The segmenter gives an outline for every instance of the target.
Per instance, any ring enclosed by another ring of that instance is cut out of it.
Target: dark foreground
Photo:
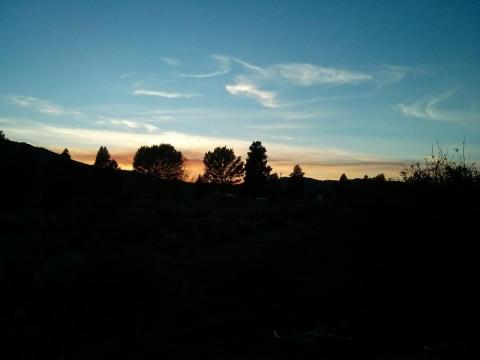
[[[374,181],[322,182],[309,180],[302,191],[288,192],[282,181],[272,184],[265,198],[245,197],[240,187],[218,191],[210,186],[165,182],[127,172],[96,169],[23,144],[9,142],[1,143],[0,272],[0,359],[147,359],[169,358],[252,359],[469,359],[478,356],[478,338],[476,334],[478,251],[479,188],[472,186],[426,186]]]

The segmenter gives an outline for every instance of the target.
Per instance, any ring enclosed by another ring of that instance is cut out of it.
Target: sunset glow
[[[99,147],[106,146],[124,169],[130,169],[133,155],[138,146],[171,143],[189,159],[192,177],[199,174],[204,153],[216,146],[228,145],[244,158],[251,141],[260,140],[266,146],[273,171],[287,176],[295,163],[301,163],[309,177],[335,180],[343,171],[353,177],[383,173],[394,179],[405,164],[423,158],[435,142],[452,149],[465,139],[471,158],[480,158],[479,60],[477,2],[467,1],[455,6],[431,1],[409,2],[400,6],[383,2],[351,3],[347,6],[331,2],[304,1],[296,5],[289,2],[240,2],[235,4],[213,1],[199,3],[192,1],[143,1],[139,2],[109,1],[103,3],[6,1],[0,8],[2,54],[0,58],[0,126],[9,138],[59,151],[68,146],[75,160],[90,163]],[[357,19],[368,13],[368,26]]]

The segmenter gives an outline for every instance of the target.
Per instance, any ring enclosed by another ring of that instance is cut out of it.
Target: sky
[[[130,169],[134,151],[142,145],[170,143],[187,156],[192,179],[201,171],[203,154],[217,146],[227,145],[244,158],[252,141],[260,140],[266,148],[272,170],[286,177],[296,163],[300,164],[308,176],[320,179],[336,179],[344,172],[350,177],[372,176],[381,172],[395,179],[406,164],[423,159],[437,143],[450,150],[466,141],[466,150],[472,160],[480,160],[480,1],[405,0],[399,1],[297,1],[207,1],[108,1],[45,1],[0,0],[0,127],[10,140],[23,141],[57,151],[67,147],[75,160],[92,163],[99,147],[104,145],[124,169]]]

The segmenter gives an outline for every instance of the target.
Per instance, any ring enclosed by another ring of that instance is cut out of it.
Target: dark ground
[[[469,359],[478,356],[477,317],[478,257],[479,189],[475,186],[436,186],[374,181],[322,182],[309,179],[300,193],[287,192],[284,179],[272,184],[264,200],[246,196],[240,186],[219,191],[207,185],[169,183],[131,172],[101,169],[64,159],[49,151],[14,142],[0,142],[1,183],[0,216],[0,342],[1,359],[136,359],[181,358],[240,359],[355,359]],[[317,194],[322,193],[323,203],[318,202]]]

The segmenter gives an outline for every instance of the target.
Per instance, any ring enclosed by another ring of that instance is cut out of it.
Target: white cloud
[[[108,123],[119,126],[125,126],[125,127],[133,129],[142,128],[146,129],[148,132],[152,132],[157,130],[159,129],[155,126],[148,123],[143,122],[135,120],[120,118],[116,118],[103,116],[99,116],[96,118],[100,119],[96,123],[102,125]]]
[[[143,125],[148,132],[152,132],[157,130],[159,129],[155,126],[147,123],[144,123]]]
[[[178,66],[180,64],[179,60],[178,60],[174,58],[167,57],[163,57],[161,60],[167,64],[170,65],[174,66]]]
[[[356,71],[352,71],[340,69],[324,67],[303,63],[295,63],[291,64],[284,64],[274,65],[272,68],[274,74],[291,82],[296,85],[307,86],[318,84],[337,85],[341,85],[349,83],[356,83],[358,82],[372,80],[372,76],[368,74]]]
[[[119,120],[113,119],[109,121],[115,125],[124,125],[130,128],[138,128],[139,126],[136,122],[128,120]]]
[[[295,63],[275,64],[264,67],[261,67],[234,57],[229,58],[240,65],[250,72],[250,76],[263,81],[269,80],[284,81],[293,85],[302,86],[309,86],[321,84],[332,85],[338,85],[351,84],[360,82],[373,80],[373,75],[363,72],[330,67],[325,67],[307,63]]]
[[[200,96],[199,94],[186,93],[172,92],[155,90],[135,89],[132,93],[132,95],[139,96],[153,96],[166,98],[170,99],[183,98],[190,98]]]
[[[97,148],[98,144],[105,144],[119,148],[135,150],[142,145],[158,144],[160,142],[170,143],[182,151],[202,154],[207,150],[219,146],[227,145],[240,154],[246,154],[252,140],[201,135],[196,135],[175,131],[159,131],[154,134],[142,133],[134,133],[125,131],[90,129],[77,127],[62,127],[33,122],[21,124],[17,122],[9,128],[9,133],[27,140],[34,140],[38,144],[60,144],[64,146]],[[290,161],[300,158],[306,163],[320,163],[325,164],[365,162],[378,162],[389,160],[384,158],[332,147],[315,148],[290,144],[290,145],[272,142],[264,142],[272,161]]]
[[[210,57],[216,60],[217,62],[217,68],[219,69],[213,72],[196,74],[180,74],[178,75],[182,77],[197,78],[201,79],[202,78],[208,78],[226,74],[230,72],[231,66],[231,61],[230,57],[222,55],[211,55]]]
[[[294,123],[273,123],[271,124],[258,124],[246,126],[248,129],[259,130],[288,130],[303,129],[311,126],[309,125]]]
[[[423,98],[409,105],[401,104],[396,105],[398,108],[405,116],[421,118],[433,120],[446,121],[458,121],[469,120],[479,116],[477,114],[461,111],[451,111],[442,109],[438,106],[443,102],[452,97],[452,96],[458,89],[454,89],[447,92],[437,95]]]
[[[255,70],[253,71],[261,72],[265,71],[264,69],[260,67],[245,61],[234,57],[231,57],[232,60],[250,70]]]
[[[45,146],[59,150],[66,146],[74,154],[90,154],[90,162],[98,148],[99,144],[107,145],[117,159],[120,154],[123,158],[122,167],[129,169],[134,152],[139,146],[157,144],[161,142],[171,144],[184,153],[188,159],[200,160],[205,152],[217,146],[227,145],[233,148],[238,155],[245,156],[252,139],[229,138],[214,136],[195,135],[173,131],[160,131],[153,133],[144,133],[116,130],[104,130],[75,127],[65,127],[53,126],[31,121],[15,119],[6,129],[8,137],[17,141],[26,141],[38,146]],[[371,175],[386,171],[395,176],[403,167],[403,163],[393,159],[364,154],[331,147],[306,147],[294,138],[284,137],[280,134],[275,134],[271,136],[272,141],[262,141],[268,150],[269,160],[275,171],[289,173],[298,159],[302,159],[302,166],[309,176],[320,178],[333,178],[338,179],[341,173],[347,171],[348,177],[361,176],[366,172]],[[290,144],[283,144],[275,141],[286,141]]]
[[[225,89],[232,95],[243,95],[254,99],[266,107],[276,107],[295,106],[304,102],[279,103],[277,92],[262,90],[265,85],[271,87],[280,85],[284,88],[290,86],[300,86],[304,87],[318,85],[338,86],[363,82],[372,81],[374,76],[365,72],[320,66],[306,63],[297,63],[275,64],[263,67],[255,65],[246,61],[234,57],[224,56],[222,57],[240,65],[246,71],[236,76],[234,84],[229,84],[225,85]],[[308,103],[320,101],[317,99],[312,100],[307,100]]]
[[[237,79],[236,84],[226,85],[225,88],[230,94],[235,95],[239,95],[248,97],[254,99],[262,105],[266,107],[273,108],[277,106],[276,98],[276,94],[274,92],[262,90],[258,88],[255,84],[250,83],[244,80]]]
[[[83,115],[78,111],[70,110],[64,109],[64,108],[49,101],[27,96],[14,95],[12,96],[5,96],[5,98],[15,105],[23,107],[31,108],[39,112],[51,115],[67,115],[78,116]]]

